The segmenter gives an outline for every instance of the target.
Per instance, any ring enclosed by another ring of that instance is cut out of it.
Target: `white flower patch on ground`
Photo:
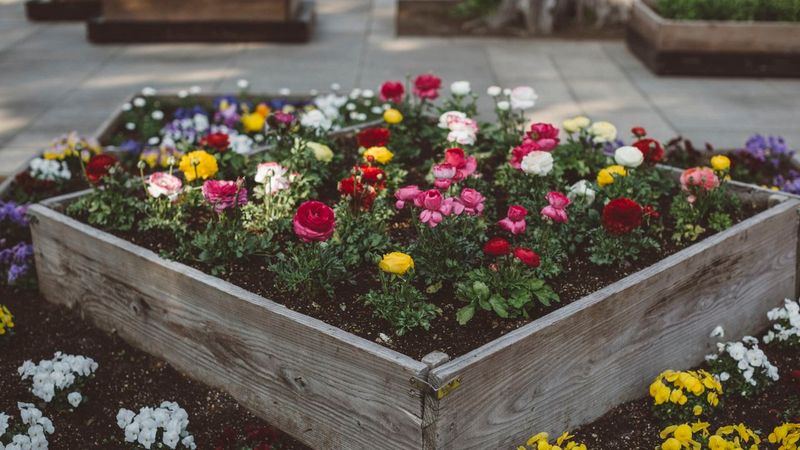
[[[49,447],[47,436],[55,431],[52,421],[48,418],[43,416],[42,412],[32,404],[19,402],[17,405],[20,413],[20,420],[21,424],[14,426],[9,416],[0,412],[0,450],[45,450]]]
[[[52,401],[56,394],[72,386],[78,381],[82,381],[93,374],[99,366],[93,359],[78,355],[69,355],[57,352],[51,360],[43,360],[36,364],[29,360],[25,362],[18,368],[18,372],[23,380],[32,379],[31,393],[48,403]],[[72,403],[75,399],[75,395],[69,402]]]
[[[770,363],[765,353],[759,348],[757,339],[751,336],[745,336],[741,341],[722,343],[717,343],[718,353],[706,357],[712,371],[726,388],[747,396],[758,392],[771,383],[779,379],[778,368]]]
[[[800,302],[786,299],[783,307],[776,308],[768,312],[767,316],[770,321],[775,322],[772,327],[763,338],[763,343],[768,344],[774,341],[792,344],[800,344]]]
[[[124,430],[126,442],[137,443],[144,448],[149,449],[160,440],[161,443],[171,449],[181,448],[193,450],[197,448],[192,435],[188,433],[187,429],[189,422],[188,413],[176,403],[165,401],[158,408],[142,407],[137,414],[125,408],[120,409],[117,415],[117,424],[120,429]]]

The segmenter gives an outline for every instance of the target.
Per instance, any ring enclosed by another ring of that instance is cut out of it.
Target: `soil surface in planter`
[[[779,368],[780,379],[758,395],[748,398],[724,391],[720,406],[714,410],[713,418],[707,420],[711,425],[709,431],[713,434],[719,427],[742,423],[760,434],[765,449],[778,448],[766,442],[767,437],[773,428],[787,421],[800,422],[800,379],[792,377],[791,371],[800,369],[800,349],[771,345],[762,347],[771,363]],[[659,448],[663,440],[659,438],[660,431],[669,424],[662,424],[654,416],[652,409],[653,401],[649,396],[619,406],[609,412],[599,420],[575,430],[576,438],[587,445],[589,449],[648,449]]]
[[[0,411],[12,416],[11,425],[19,422],[17,402],[35,403],[54,422],[55,433],[48,438],[51,450],[100,449],[104,450],[130,448],[124,441],[124,432],[116,426],[116,414],[121,407],[137,411],[142,406],[157,406],[163,401],[175,401],[188,411],[190,423],[188,429],[194,436],[199,449],[239,450],[245,441],[251,448],[263,442],[268,446],[259,448],[294,450],[311,450],[257,418],[227,395],[186,377],[165,362],[132,348],[116,336],[104,333],[65,308],[47,303],[34,291],[14,291],[0,287],[0,302],[8,306],[15,318],[14,334],[0,337],[0,388]],[[31,380],[21,381],[16,369],[26,360],[51,359],[56,351],[90,357],[99,363],[98,372],[79,389],[85,401],[74,410],[63,400],[45,404],[30,393]]]
[[[657,262],[693,243],[677,244],[667,238],[660,250],[643,253],[639,259],[626,266],[597,266],[590,262],[586,248],[564,261],[562,274],[547,281],[561,299],[549,307],[532,308],[530,318],[503,319],[490,312],[479,311],[467,325],[461,327],[455,319],[456,311],[464,304],[454,300],[454,286],[445,284],[431,300],[442,309],[442,315],[433,322],[430,331],[418,329],[399,337],[395,336],[389,323],[373,316],[373,311],[359,300],[359,296],[380,285],[373,280],[374,268],[363,269],[352,274],[357,283],[339,285],[333,300],[322,299],[311,301],[304,297],[277,292],[263,257],[249,257],[235,262],[218,276],[239,286],[305,314],[418,359],[433,351],[442,351],[453,357],[462,355],[532,321]],[[114,232],[115,235],[156,252],[175,247],[175,236],[162,232]],[[756,209],[745,206],[737,222],[758,213]],[[198,263],[188,264],[208,273],[208,268]],[[674,230],[668,226],[663,236],[671,236]],[[387,343],[380,334],[390,337]],[[706,233],[702,239],[714,233]]]

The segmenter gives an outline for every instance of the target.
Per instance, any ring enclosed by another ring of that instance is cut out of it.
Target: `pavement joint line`
[[[372,28],[377,5],[376,0],[370,0],[370,6],[367,21],[364,32],[364,37],[361,44],[361,48],[359,51],[356,74],[353,87],[359,87],[362,81],[368,52],[370,39],[372,35]]]

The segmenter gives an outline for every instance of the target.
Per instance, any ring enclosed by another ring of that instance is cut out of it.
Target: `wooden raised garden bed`
[[[165,260],[152,252],[68,217],[59,211],[80,193],[56,198],[29,208],[40,288],[47,300],[75,308],[101,327],[162,358],[201,381],[223,389],[260,416],[316,449],[488,449],[512,447],[538,431],[558,432],[595,419],[615,405],[637,397],[664,367],[687,367],[699,363],[710,349],[709,331],[719,324],[732,335],[747,335],[765,327],[765,315],[775,300],[798,295],[798,199],[739,185],[744,197],[771,207],[754,216],[449,362],[443,354],[433,353],[419,361],[346,332],[182,264]]]
[[[103,15],[86,22],[89,40],[96,43],[142,42],[246,42],[250,41],[305,42],[310,40],[314,19],[314,1],[290,0],[102,0]]]
[[[28,0],[25,4],[26,15],[29,20],[34,21],[83,21],[100,15],[102,11],[102,4],[100,0]]]
[[[684,21],[665,19],[656,12],[651,1],[635,0],[628,27],[627,38],[628,48],[654,72],[660,75],[740,76],[769,76],[792,77],[800,76],[800,24],[789,22]]]

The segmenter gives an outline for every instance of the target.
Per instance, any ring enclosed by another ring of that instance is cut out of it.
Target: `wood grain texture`
[[[462,385],[434,405],[425,407],[437,408],[437,425],[425,448],[466,449],[510,448],[539,431],[558,433],[593,420],[620,403],[646,395],[648,385],[657,374],[668,368],[680,369],[696,365],[714,348],[708,333],[720,324],[732,338],[758,331],[766,326],[766,312],[787,297],[796,296],[798,225],[798,200],[790,199],[766,211],[548,315],[430,372],[429,382],[438,387],[459,375]]]
[[[80,223],[40,204],[30,208],[36,262],[42,294],[50,301],[74,308],[104,330],[115,332],[130,343],[165,360],[196,379],[230,393],[235,399],[278,427],[317,449],[416,449],[421,447],[422,394],[411,389],[410,378],[424,376],[428,369],[423,363],[298,313],[228,283],[178,263],[166,261],[151,252]],[[50,204],[67,201],[79,194],[51,200]]]

